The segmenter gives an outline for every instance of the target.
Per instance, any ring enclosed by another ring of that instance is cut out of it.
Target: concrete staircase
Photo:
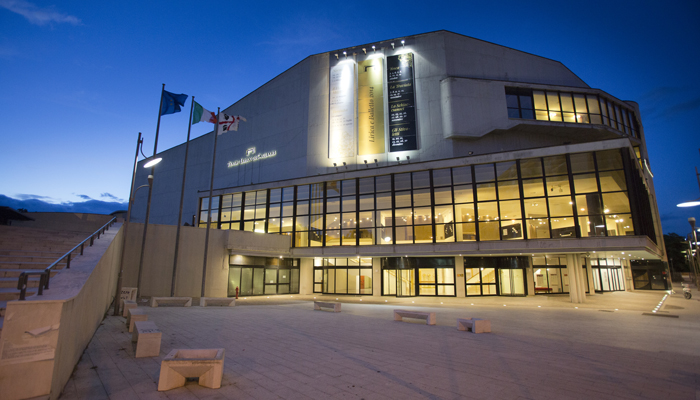
[[[7,301],[18,300],[21,291],[17,289],[19,275],[23,272],[29,270],[43,270],[64,255],[90,235],[89,233],[64,231],[53,229],[42,229],[25,227],[5,226],[0,226],[0,332],[1,332]],[[30,296],[36,293],[39,283],[39,277],[31,276],[29,280],[26,295]],[[54,267],[51,277],[55,277],[67,264],[63,262]],[[79,256],[80,252],[79,248],[72,253],[71,258]]]

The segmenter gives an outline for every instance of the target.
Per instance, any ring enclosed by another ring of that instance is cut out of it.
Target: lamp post
[[[139,188],[134,189],[138,160],[138,155],[143,143],[142,135],[139,131],[138,137],[133,169],[132,176],[132,181],[131,185],[126,218],[123,225],[124,232],[123,239],[124,242],[122,246],[121,254],[120,267],[118,275],[114,313],[115,316],[119,315],[121,290],[122,286],[122,279],[124,260],[128,230],[131,214],[132,207],[135,197],[137,191],[144,187],[152,187],[153,175],[148,175],[148,184],[137,187]]]
[[[696,222],[695,218],[691,217],[687,219],[692,229],[692,236],[689,238],[692,240],[691,247],[691,257],[693,261],[693,271],[695,276],[695,280],[696,288],[700,288],[700,282],[698,282],[698,271],[700,264],[700,251],[698,248],[698,241],[696,227]],[[695,249],[695,255],[692,254],[693,244]]]

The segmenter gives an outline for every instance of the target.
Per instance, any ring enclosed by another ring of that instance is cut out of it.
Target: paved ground
[[[279,296],[241,299],[234,308],[144,308],[163,333],[160,357],[136,359],[123,318],[108,316],[97,331],[66,387],[61,399],[450,399],[700,399],[700,294],[696,290],[692,300],[685,300],[680,292],[666,298],[656,315],[647,315],[662,301],[666,292],[621,292],[592,296],[582,305],[570,304],[567,296],[539,296],[524,298],[428,299],[384,299],[338,297],[343,303],[341,313],[311,311],[313,296]],[[161,359],[173,348],[210,348],[225,347],[225,370],[221,389],[206,389],[189,380],[184,387],[165,392],[156,391]],[[437,326],[428,326],[423,322],[394,322],[391,310],[400,307],[437,311]],[[491,319],[492,333],[479,335],[456,330],[457,317],[478,317]],[[335,301],[336,295],[322,298]]]

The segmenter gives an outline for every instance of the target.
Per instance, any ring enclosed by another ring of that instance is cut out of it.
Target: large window
[[[473,241],[488,241],[632,235],[636,233],[623,158],[623,149],[568,154],[362,178],[323,182],[313,184],[227,194],[212,198],[212,227],[291,235],[294,247],[388,245]],[[200,200],[199,227],[205,227],[209,216],[208,197]],[[636,168],[637,163],[626,163],[631,168]]]
[[[572,123],[599,124],[605,125],[631,136],[639,138],[639,131],[634,112],[623,105],[595,94],[566,92],[546,90],[534,90],[526,88],[516,88],[509,87],[505,88],[508,114],[509,118],[513,118]]]

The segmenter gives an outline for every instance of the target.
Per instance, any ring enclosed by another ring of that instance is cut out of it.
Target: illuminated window
[[[595,94],[589,94],[520,88],[505,87],[508,118],[529,119],[534,119],[542,121],[548,121],[585,124],[602,124],[639,139],[639,131],[634,112],[623,105]]]

